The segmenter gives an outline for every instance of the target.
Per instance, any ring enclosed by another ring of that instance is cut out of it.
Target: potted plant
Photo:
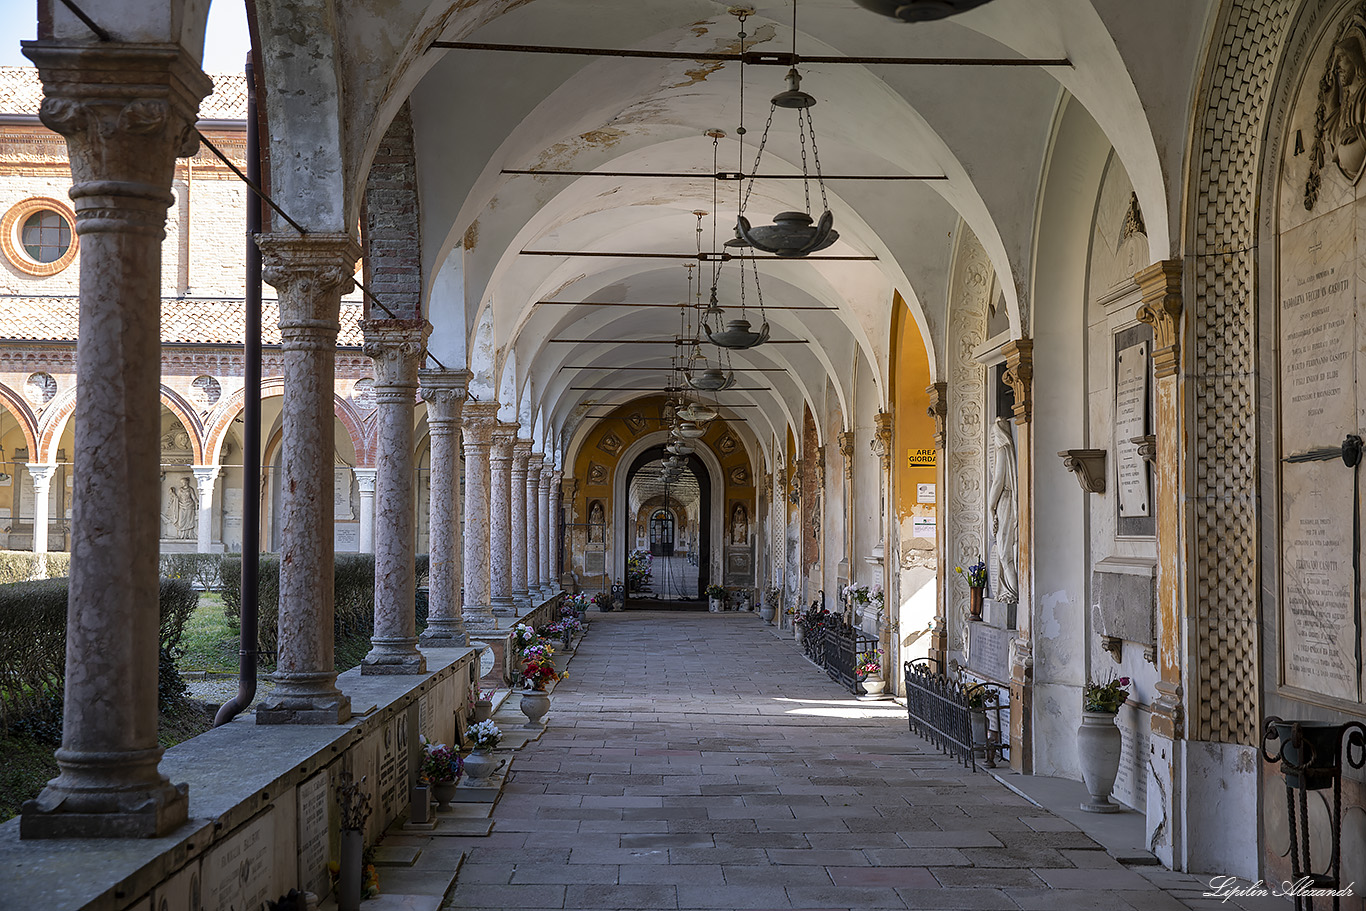
[[[1129,696],[1130,677],[1112,677],[1101,683],[1090,677],[1083,689],[1083,719],[1078,731],[1078,751],[1082,774],[1090,799],[1081,804],[1081,809],[1090,812],[1117,812],[1121,808],[1108,799],[1118,771],[1122,745],[1122,734],[1116,723],[1117,712]]]
[[[542,642],[527,648],[522,654],[522,671],[523,691],[519,707],[528,720],[527,727],[535,727],[549,709],[549,696],[546,690],[548,684],[561,678],[564,675],[556,670],[553,660],[553,650]]]
[[[455,797],[457,785],[463,771],[463,761],[456,751],[445,744],[432,744],[423,737],[422,746],[424,751],[418,774],[432,787],[432,793],[438,802],[438,810],[449,810],[451,801]]]
[[[726,589],[721,585],[713,583],[707,586],[705,592],[708,599],[709,607],[709,612],[718,612],[723,610],[726,596]]]
[[[491,754],[501,740],[502,732],[492,720],[484,720],[471,726],[466,733],[471,743],[472,752],[464,761],[464,768],[472,780],[481,780],[487,778],[496,770],[499,764],[494,761]]]
[[[612,610],[612,600],[611,596],[607,591],[599,592],[592,596],[592,602],[597,607],[600,612],[607,612]]]
[[[980,559],[966,568],[959,566],[955,567],[955,572],[966,576],[970,589],[971,594],[969,619],[973,621],[982,621],[982,614],[985,584],[987,580],[986,563]]]
[[[870,651],[859,653],[856,659],[855,674],[862,686],[866,696],[882,696],[886,682],[882,676],[882,648]]]

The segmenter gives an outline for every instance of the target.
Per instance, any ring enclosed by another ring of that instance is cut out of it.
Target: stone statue
[[[1016,451],[1009,421],[1002,417],[996,420],[993,430],[993,444],[996,456],[995,471],[989,495],[989,505],[992,513],[993,549],[998,569],[996,600],[1007,603],[1018,602],[1017,562],[1018,558],[1017,477]]]
[[[593,501],[588,514],[589,538],[589,543],[604,543],[605,514],[600,501]]]
[[[731,541],[732,545],[743,545],[747,543],[748,531],[747,513],[743,505],[737,503],[733,509],[731,525],[732,530]]]
[[[1366,85],[1366,24],[1358,15],[1348,21],[1334,46],[1330,64],[1324,123],[1327,143],[1332,153],[1332,159],[1349,182],[1355,183],[1361,176],[1366,155]]]
[[[196,537],[198,520],[199,498],[195,484],[188,478],[183,478],[179,486],[172,487],[169,491],[169,511],[165,517],[169,525],[167,537],[174,539],[192,539]]]

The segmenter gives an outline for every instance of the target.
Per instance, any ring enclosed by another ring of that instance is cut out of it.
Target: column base
[[[497,624],[491,606],[484,604],[464,604],[462,608],[462,620],[466,627],[467,633],[471,630],[481,628],[496,628]]]
[[[426,659],[417,649],[418,637],[407,638],[381,639],[372,637],[372,649],[361,661],[361,672],[363,676],[376,675],[420,675],[426,673]]]
[[[428,647],[463,647],[469,644],[463,619],[443,619],[429,619],[428,625],[418,637],[418,645]]]
[[[256,724],[337,724],[347,722],[352,715],[350,699],[335,687],[336,673],[282,675],[277,672],[271,679],[278,685],[270,698],[257,705],[255,712]]]
[[[530,609],[533,604],[533,595],[529,592],[514,593],[513,597],[513,601],[518,611]]]
[[[59,749],[56,754],[61,773],[35,799],[24,802],[20,824],[20,839],[69,838],[151,838],[166,835],[188,820],[188,787],[184,784],[173,785],[156,770],[163,751],[160,747],[149,750],[88,753]]]
[[[492,599],[491,608],[492,614],[496,616],[515,616],[517,612],[516,602],[510,598],[496,598]]]

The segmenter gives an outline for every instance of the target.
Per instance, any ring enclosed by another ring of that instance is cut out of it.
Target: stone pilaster
[[[531,453],[532,441],[528,439],[516,439],[513,444],[513,457],[510,475],[510,567],[512,598],[519,609],[529,608],[531,601],[528,582],[528,463]]]
[[[566,495],[564,471],[558,468],[551,475],[550,505],[551,509],[549,538],[551,551],[549,568],[552,590],[558,591],[564,588],[563,574],[561,568],[564,562],[562,526],[566,520],[565,511],[572,503],[572,496]]]
[[[197,552],[202,553],[210,553],[212,546],[212,508],[215,483],[221,471],[220,466],[194,466],[193,471],[197,485],[199,499],[197,533]]]
[[[491,480],[491,446],[497,421],[497,402],[471,402],[464,405],[462,423],[465,464],[464,513],[464,598],[462,611],[465,624],[470,628],[493,627],[496,623],[492,609],[491,540],[492,485]]]
[[[463,583],[463,522],[460,486],[460,424],[469,376],[468,372],[441,368],[419,370],[421,396],[427,404],[427,419],[430,437],[429,586],[428,623],[420,638],[421,645],[454,647],[468,645],[460,600]]]
[[[555,475],[550,457],[547,457],[541,471],[538,494],[539,546],[538,555],[539,559],[538,578],[542,596],[548,598],[559,588],[552,580],[554,563],[552,555],[553,548],[552,533],[554,526],[551,516],[551,491]]]
[[[50,496],[50,484],[57,468],[56,464],[27,463],[26,468],[32,482],[34,495],[34,521],[31,551],[36,554],[44,554],[48,552],[50,515],[51,511]]]
[[[60,773],[22,810],[21,837],[159,837],[185,822],[188,789],[171,785],[158,769],[162,749],[157,745],[159,471],[160,403],[159,399],[161,247],[176,157],[193,154],[198,145],[193,132],[199,102],[212,86],[193,59],[178,47],[108,43],[74,46],[25,41],[24,52],[37,64],[45,95],[39,114],[44,124],[66,138],[73,181],[71,191],[81,243],[77,382],[83,393],[75,402],[73,511],[62,747],[56,753]]]
[[[350,718],[350,700],[336,688],[334,664],[334,478],[330,468],[334,463],[333,381],[341,295],[350,290],[359,249],[354,239],[343,233],[292,234],[284,232],[257,236],[263,259],[263,278],[278,290],[284,369],[279,620],[279,647],[274,691],[256,710],[257,723],[338,723]]]
[[[540,576],[540,534],[541,528],[539,512],[540,486],[540,479],[544,457],[542,453],[533,452],[528,459],[527,466],[526,498],[526,569],[528,590],[533,601],[538,601],[544,596]]]
[[[928,414],[933,417],[935,426],[934,438],[936,449],[936,545],[937,553],[941,555],[949,553],[947,509],[939,504],[947,499],[947,447],[948,383],[941,382],[930,385],[926,390],[929,397]],[[928,648],[928,656],[942,668],[946,668],[948,659],[948,599],[947,588],[949,581],[947,570],[950,561],[942,557],[936,561],[936,614]]]
[[[374,553],[375,494],[378,470],[372,467],[356,467],[351,470],[356,479],[360,498],[359,515],[360,525],[358,550],[362,553]]]
[[[516,614],[512,588],[512,544],[511,477],[513,462],[513,449],[519,427],[515,424],[499,422],[494,427],[489,459],[490,471],[490,505],[488,518],[490,541],[490,604],[495,615],[509,615]]]
[[[1016,771],[1033,774],[1032,694],[1033,672],[1032,640],[1033,610],[1032,588],[1033,572],[1032,548],[1033,542],[1032,501],[1033,494],[1032,401],[1032,339],[1022,338],[1007,343],[1003,349],[1006,359],[1005,381],[1014,391],[1013,415],[1016,426],[1018,525],[1019,529],[1017,635],[1011,646],[1011,708],[1010,719],[1011,767]]]
[[[425,674],[425,659],[417,647],[414,565],[415,550],[414,415],[418,376],[431,326],[423,319],[371,319],[362,321],[365,354],[374,361],[375,374],[374,386],[378,416],[375,545],[375,611],[371,650],[362,661],[362,674]]]

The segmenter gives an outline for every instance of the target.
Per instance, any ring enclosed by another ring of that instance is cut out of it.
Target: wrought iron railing
[[[947,754],[954,756],[975,771],[977,757],[983,757],[988,767],[994,767],[996,758],[1008,751],[1008,745],[1001,736],[1001,711],[1008,709],[1008,699],[1002,699],[1003,690],[989,683],[967,682],[949,677],[939,672],[932,659],[923,658],[905,662],[904,671],[909,728]],[[995,731],[988,722],[988,713],[996,718]]]
[[[847,623],[840,617],[827,611],[814,608],[802,614],[798,620],[802,627],[802,646],[807,657],[825,670],[830,677],[854,693],[859,693],[859,680],[856,672],[858,655],[863,652],[874,652],[877,648],[877,639],[865,635],[857,628]]]

